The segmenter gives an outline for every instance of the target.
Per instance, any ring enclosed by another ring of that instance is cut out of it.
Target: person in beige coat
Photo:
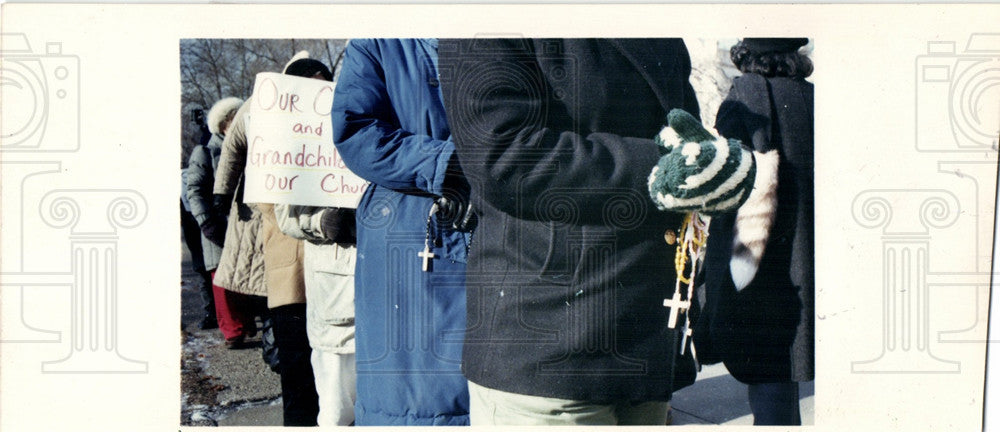
[[[243,188],[242,167],[235,164],[233,155],[238,152],[239,143],[245,140],[244,117],[250,104],[243,103],[236,112],[229,132],[223,142],[216,178],[213,186],[214,206],[218,212],[229,215],[224,245],[216,274],[216,284],[225,290],[224,305],[240,326],[241,333],[234,338],[227,337],[227,347],[234,349],[245,348],[245,337],[254,335],[257,331],[255,317],[260,316],[263,324],[262,357],[274,371],[277,365],[276,353],[268,335],[273,331],[266,306],[266,287],[264,275],[264,259],[262,238],[259,234],[261,225],[261,214],[255,205],[242,203]]]
[[[242,173],[244,168],[240,160],[240,153],[245,154],[245,124],[244,120],[249,104],[245,102],[237,112],[230,132],[222,144],[222,150],[213,192],[224,208],[229,207],[229,215],[224,246],[216,275],[216,283],[229,290],[243,294],[263,297],[267,295],[267,287],[264,274],[264,249],[263,238],[260,234],[262,223],[262,214],[257,205],[243,203],[244,183]]]

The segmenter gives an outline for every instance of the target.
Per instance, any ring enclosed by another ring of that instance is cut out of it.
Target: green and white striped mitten
[[[755,162],[751,151],[743,147],[739,140],[718,138],[705,129],[701,123],[690,114],[680,109],[674,109],[667,114],[668,123],[653,140],[667,150],[649,175],[648,184],[650,195],[658,209],[683,213],[696,211],[711,216],[735,211],[748,197],[753,186],[755,174]]]

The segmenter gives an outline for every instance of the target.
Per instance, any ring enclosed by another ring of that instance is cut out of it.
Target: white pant
[[[356,399],[356,374],[354,338],[354,271],[356,248],[339,245],[317,245],[306,242],[304,260],[307,319],[306,326],[312,352],[311,359],[319,401],[318,426],[349,426],[355,420],[354,407]]]
[[[355,420],[354,407],[356,399],[356,382],[355,353],[340,354],[314,349],[311,356],[311,361],[315,378],[317,392],[319,396],[319,412],[317,421],[319,426],[343,426],[350,425]]]

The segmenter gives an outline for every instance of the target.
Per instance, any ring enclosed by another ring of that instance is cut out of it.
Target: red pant
[[[231,340],[241,336],[251,336],[256,334],[256,327],[253,296],[243,294],[227,290],[213,283],[212,287],[215,301],[216,314],[219,328],[226,340]],[[212,271],[212,277],[214,282],[215,271]]]

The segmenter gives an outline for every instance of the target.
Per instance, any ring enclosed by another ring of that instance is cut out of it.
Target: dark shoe
[[[246,343],[244,334],[231,339],[227,339],[225,342],[226,347],[229,349],[242,349],[247,347],[247,343]]]
[[[215,317],[207,316],[201,320],[199,324],[199,329],[203,330],[207,330],[214,329],[218,328],[218,324]]]

